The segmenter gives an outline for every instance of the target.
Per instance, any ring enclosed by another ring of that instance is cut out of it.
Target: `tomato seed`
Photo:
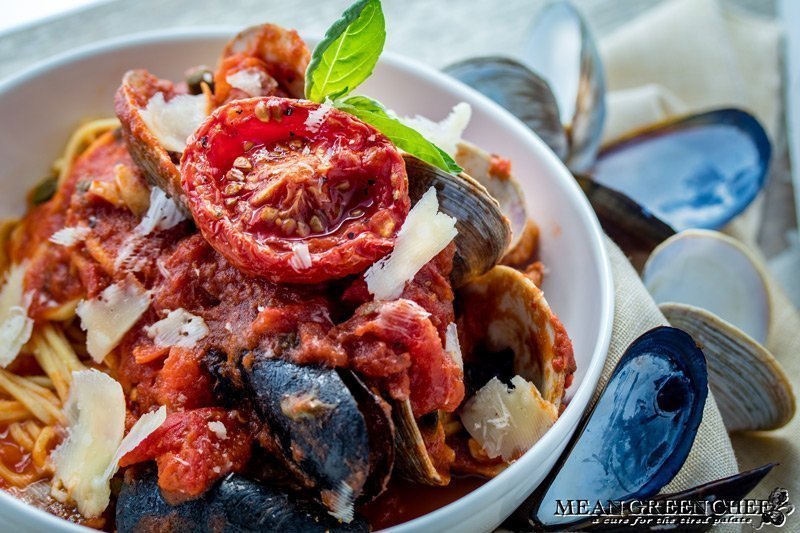
[[[251,162],[246,158],[242,156],[238,156],[234,161],[233,166],[241,170],[246,171],[252,170],[253,167]]]
[[[269,110],[265,101],[261,101],[254,107],[254,112],[258,120],[265,122],[269,122],[271,118],[271,114]]]

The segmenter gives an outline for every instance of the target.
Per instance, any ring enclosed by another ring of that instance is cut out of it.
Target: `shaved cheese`
[[[323,103],[316,109],[310,110],[305,122],[305,127],[312,133],[316,133],[322,125],[332,108],[329,104]]]
[[[187,348],[193,348],[197,342],[208,335],[209,329],[202,318],[188,312],[182,308],[174,310],[170,311],[167,317],[145,328],[147,335],[154,340],[155,345],[161,347],[168,347],[175,346]]]
[[[79,510],[85,517],[95,517],[100,515],[108,505],[110,494],[109,480],[104,475],[123,437],[125,417],[125,400],[122,388],[113,378],[96,370],[73,372],[70,395],[64,409],[68,422],[67,437],[59,447],[54,450],[51,457],[55,468],[53,483],[54,491],[53,496],[62,501],[66,498],[76,503]]]
[[[354,514],[354,496],[352,488],[342,480],[335,490],[331,492],[329,509],[330,508],[329,514],[345,523],[349,523],[353,520]]]
[[[91,230],[87,227],[65,227],[51,235],[48,241],[67,247],[72,246],[82,241],[87,237]]]
[[[308,244],[304,242],[291,243],[292,255],[289,262],[293,269],[299,272],[307,269],[312,266],[312,260],[309,251]]]
[[[445,351],[450,354],[459,367],[463,369],[463,359],[458,335],[457,324],[450,322],[446,328]]]
[[[95,300],[83,300],[77,305],[76,313],[81,319],[81,326],[87,333],[87,350],[96,363],[101,363],[106,356],[119,342],[125,334],[138,320],[150,305],[150,295],[136,283],[130,282],[122,286],[115,284],[109,285]]]
[[[457,146],[471,118],[472,110],[469,104],[462,102],[455,106],[447,117],[440,122],[435,122],[423,116],[407,117],[401,119],[403,123],[416,130],[428,140],[450,155],[454,157],[457,150]]]
[[[115,259],[114,266],[116,270],[139,271],[144,264],[144,259],[139,256],[139,249],[147,243],[144,238],[154,232],[170,229],[186,219],[185,215],[180,211],[174,200],[167,196],[165,192],[159,188],[154,186],[150,192],[150,203],[147,211],[140,222],[134,229],[131,235],[119,250]]]
[[[27,312],[31,299],[30,295],[23,294],[26,263],[12,265],[6,275],[5,281],[0,292],[0,367],[4,368],[14,360],[25,343],[30,339],[34,321],[27,316]]]
[[[174,200],[167,196],[165,192],[157,187],[153,187],[151,191],[150,200],[150,206],[142,219],[133,232],[141,236],[146,236],[155,231],[167,230],[175,226],[186,219],[184,215],[179,209]]]
[[[167,415],[167,407],[162,405],[158,410],[147,413],[141,416],[133,426],[128,434],[120,443],[111,461],[105,471],[105,478],[109,480],[112,478],[119,468],[119,461],[127,454],[135,449],[151,434],[165,422]]]
[[[543,399],[537,388],[520,376],[515,376],[511,381],[513,386],[511,390],[497,378],[493,378],[470,399],[465,404],[461,411],[461,420],[469,434],[479,443],[490,458],[502,457],[506,462],[516,459],[536,443],[555,422],[558,416],[558,410],[553,404]]]
[[[182,153],[186,147],[188,137],[192,135],[207,115],[207,98],[205,94],[195,95],[176,95],[166,102],[163,93],[157,92],[148,102],[146,107],[140,110],[140,114],[147,127],[151,130],[165,149],[169,151]]]
[[[211,421],[207,423],[209,430],[213,432],[220,440],[227,440],[227,428],[222,422],[218,421]]]
[[[51,459],[55,468],[52,496],[62,502],[73,501],[82,515],[89,518],[98,516],[108,507],[110,496],[110,480],[117,471],[119,459],[134,448],[163,423],[166,418],[166,409],[163,405],[158,411],[143,415],[134,425],[128,435],[123,439],[126,411],[125,397],[119,382],[99,371],[92,369],[72,373],[71,393],[64,409],[68,423],[66,439],[52,452]]]
[[[251,97],[261,96],[262,86],[265,76],[263,72],[257,69],[243,69],[227,76],[225,81],[233,87],[241,90]]]
[[[399,297],[406,283],[412,279],[420,269],[447,246],[457,234],[455,219],[438,211],[438,203],[435,188],[431,187],[410,211],[403,225],[398,233],[394,249],[391,254],[372,265],[365,274],[368,290],[379,300],[395,299]]]

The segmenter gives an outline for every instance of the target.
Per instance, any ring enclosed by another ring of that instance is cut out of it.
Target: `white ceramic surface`
[[[454,104],[464,100],[473,106],[473,117],[464,137],[487,150],[510,158],[526,193],[530,212],[541,228],[541,258],[550,270],[543,287],[549,303],[560,317],[573,340],[578,369],[568,396],[571,401],[557,423],[533,448],[505,472],[463,498],[432,513],[392,529],[397,532],[426,531],[485,531],[496,527],[540,483],[568,441],[594,391],[607,352],[613,317],[613,285],[600,227],[587,201],[563,165],[532,132],[493,102],[434,70],[405,58],[385,53],[374,74],[359,90],[379,99],[401,114],[421,114],[437,120],[443,118]],[[227,27],[141,34],[98,44],[61,55],[0,83],[0,115],[2,122],[0,149],[0,216],[22,215],[25,192],[47,173],[52,160],[59,155],[70,132],[83,119],[113,115],[113,95],[125,70],[143,67],[164,78],[181,79],[184,69],[195,64],[214,64],[223,43],[236,31]],[[28,506],[0,491],[0,531],[88,531]]]

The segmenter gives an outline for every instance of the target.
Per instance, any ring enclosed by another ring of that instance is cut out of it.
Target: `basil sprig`
[[[306,72],[305,93],[307,99],[320,103],[328,99],[332,100],[345,96],[370,76],[383,49],[386,37],[384,16],[379,0],[359,0],[348,8],[338,20],[329,28],[324,37],[315,48]]]
[[[337,108],[353,115],[363,121],[370,124],[380,131],[399,148],[413,155],[450,173],[457,173],[462,170],[448,154],[429,141],[421,134],[394,117],[377,101],[365,96],[352,96],[342,100],[334,101],[333,105]]]
[[[306,72],[305,93],[307,99],[319,103],[330,101],[336,108],[349,113],[379,130],[399,148],[450,173],[458,173],[462,170],[448,154],[429,141],[424,136],[389,113],[380,102],[364,96],[346,96],[371,75],[384,46],[386,34],[385,23],[380,0],[358,0],[345,11],[342,16],[329,28],[324,37],[315,48]]]

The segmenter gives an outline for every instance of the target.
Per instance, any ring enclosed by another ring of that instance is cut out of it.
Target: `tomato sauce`
[[[388,485],[387,490],[374,501],[361,506],[359,510],[367,519],[373,530],[379,530],[401,524],[436,510],[455,501],[483,485],[487,480],[482,478],[474,477],[453,477],[449,485],[442,487],[436,487],[417,484],[394,476]]]

